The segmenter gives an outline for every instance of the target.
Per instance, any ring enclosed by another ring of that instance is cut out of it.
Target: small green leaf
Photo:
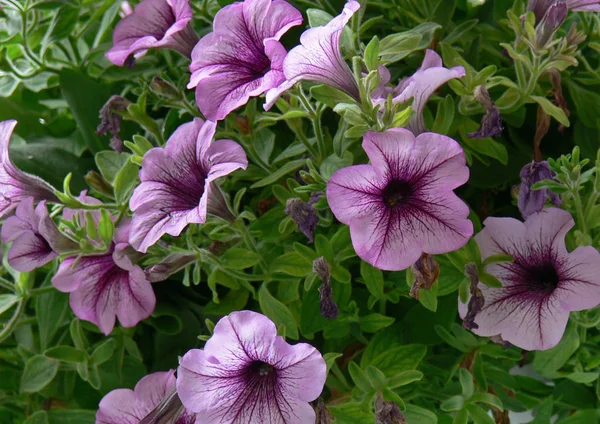
[[[563,109],[553,104],[551,101],[544,97],[538,96],[531,96],[531,99],[538,103],[546,113],[556,119],[558,122],[566,127],[570,127],[570,122]]]
[[[496,288],[501,288],[503,283],[494,276],[486,272],[481,272],[480,270],[479,275],[479,280],[484,284],[489,287]]]
[[[105,242],[108,247],[113,240],[114,230],[114,223],[109,213],[105,209],[101,209],[101,217],[100,221],[98,225],[98,233],[101,239]]]
[[[393,324],[395,320],[395,318],[376,313],[375,313],[364,316],[361,316],[359,319],[360,326],[363,331],[369,333],[374,333]]]
[[[461,395],[456,395],[448,399],[443,402],[442,403],[440,407],[442,411],[450,412],[457,411],[461,410],[464,407],[465,401],[464,397]]]
[[[260,262],[260,255],[256,253],[246,249],[240,248],[229,248],[221,257],[223,263],[228,267],[234,269],[245,269],[253,266]]]
[[[92,352],[90,363],[94,365],[99,365],[109,360],[112,356],[116,348],[116,339],[110,338],[102,343],[94,349],[93,354]]]
[[[267,287],[267,283],[263,283],[259,291],[258,298],[259,304],[261,309],[267,316],[273,320],[278,327],[282,326],[285,327],[287,337],[296,341],[299,337],[297,325],[293,315],[289,308],[271,295]]]
[[[129,160],[118,173],[115,178],[114,183],[114,190],[117,203],[122,204],[127,201],[133,189],[137,184],[138,180],[139,166]]]
[[[35,355],[28,360],[21,378],[20,391],[23,393],[33,393],[38,392],[45,388],[55,377],[58,371],[60,363],[59,361],[40,355]]]
[[[266,186],[271,184],[279,180],[288,174],[300,168],[306,164],[306,159],[299,159],[288,162],[276,171],[272,173],[268,176],[264,178],[253,184],[250,188],[258,188]]]
[[[502,263],[509,262],[513,262],[514,258],[510,255],[504,254],[496,254],[488,257],[483,261],[483,265],[484,267],[488,265]]]
[[[471,374],[464,368],[460,368],[458,372],[459,379],[462,389],[462,393],[465,399],[470,399],[474,392],[474,387],[473,378]]]
[[[370,382],[371,386],[378,390],[384,390],[388,385],[388,381],[385,375],[380,370],[373,366],[369,365],[366,370],[366,376]]]
[[[407,385],[413,382],[421,380],[423,377],[423,373],[419,371],[413,370],[404,371],[399,373],[388,379],[388,387],[392,389],[406,385]]]
[[[365,48],[364,57],[365,62],[369,71],[377,70],[379,63],[379,55],[380,45],[379,38],[375,35],[369,43]]]
[[[470,416],[476,424],[495,424],[494,420],[485,410],[478,406],[474,404],[468,404],[466,408]]]
[[[19,296],[10,294],[2,294],[4,295],[0,295],[0,314],[2,314],[3,313],[9,309],[18,302],[19,298]]]
[[[312,271],[312,262],[295,252],[290,252],[282,255],[275,259],[271,264],[270,272],[278,272],[298,277],[304,277]]]
[[[368,392],[374,388],[369,381],[365,372],[354,362],[350,362],[348,369],[353,380],[358,388],[364,392]]]
[[[76,348],[69,346],[56,346],[45,351],[44,354],[46,357],[58,360],[63,362],[76,363],[81,363],[85,361],[87,357],[86,353]]]
[[[345,93],[332,87],[325,85],[319,85],[311,87],[310,91],[311,97],[328,106],[334,108],[337,104],[344,103],[353,103],[354,99]]]
[[[96,154],[95,157],[96,166],[102,175],[108,182],[113,183],[118,173],[125,165],[128,161],[131,155],[114,151],[101,151]]]
[[[370,293],[378,299],[384,298],[384,282],[383,273],[378,269],[372,266],[365,261],[361,261],[360,267],[360,271],[363,281],[367,287]]]

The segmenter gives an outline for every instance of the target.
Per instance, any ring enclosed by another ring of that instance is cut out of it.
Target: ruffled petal
[[[58,256],[52,249],[43,237],[36,233],[29,231],[25,231],[13,243],[8,254],[8,262],[10,266],[19,271],[24,272],[29,272],[48,263]]]

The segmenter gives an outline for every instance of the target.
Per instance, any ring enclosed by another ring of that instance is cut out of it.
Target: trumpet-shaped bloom
[[[133,63],[131,59],[143,56],[150,48],[168,48],[176,50],[189,57],[199,38],[191,26],[192,16],[192,10],[188,0],[144,0],[136,6],[132,13],[124,17],[116,26],[113,35],[113,47],[106,53],[106,57],[114,64],[120,66]]]
[[[164,372],[158,372],[145,376],[135,386],[134,390],[126,389],[117,389],[113,390],[104,396],[99,405],[99,409],[96,415],[96,424],[138,424],[166,398],[170,396],[176,385],[175,371],[172,370]],[[174,422],[174,424],[195,424],[195,416],[184,409],[182,414]]]
[[[77,257],[69,257],[61,264],[59,270],[52,279],[52,284],[60,291],[70,293],[70,305],[73,311],[78,318],[89,321],[97,325],[104,334],[110,334],[115,324],[116,316],[124,327],[133,327],[140,321],[150,316],[154,309],[156,301],[151,284],[147,280],[143,271],[138,265],[133,264],[131,258],[127,255],[130,223],[128,219],[124,219],[116,230],[109,251],[101,255]]]
[[[289,345],[282,337],[278,336],[275,324],[263,315],[250,311],[239,311],[222,318],[215,327],[213,335],[206,344],[204,350],[194,349],[186,353],[180,363],[177,374],[177,392],[186,409],[197,413],[203,424],[303,424],[314,423],[316,418],[314,410],[308,403],[319,396],[324,386],[326,375],[326,364],[320,353],[313,347],[304,343]]]
[[[9,145],[11,136],[18,122],[14,120],[0,122],[0,219],[15,209],[20,201],[25,198],[30,197],[35,201],[47,200],[53,202],[58,200],[54,194],[54,189],[47,183],[41,179],[33,175],[24,172],[20,170],[11,162],[9,154]]]
[[[502,339],[526,350],[545,350],[553,347],[559,342],[565,330],[570,312],[592,308],[600,304],[600,253],[590,246],[581,246],[570,253],[566,250],[564,239],[569,230],[575,225],[570,213],[560,209],[552,208],[543,210],[529,217],[524,223],[512,218],[489,218],[484,221],[485,227],[475,238],[483,259],[499,254],[510,255],[515,261],[488,265],[486,271],[499,279],[504,286],[500,288],[492,288],[479,283],[485,302],[483,307],[475,317],[475,333],[484,336],[500,335]],[[461,316],[466,314],[466,306],[459,301]]]
[[[347,2],[341,14],[336,17],[324,26],[317,27],[309,29],[302,34],[300,40],[301,44],[290,51],[283,62],[283,71],[285,75],[285,82],[278,87],[269,91],[266,96],[265,110],[270,109],[280,95],[302,80],[314,81],[331,86],[344,92],[358,100],[360,96],[358,86],[353,73],[344,59],[340,50],[340,41],[343,29],[360,6],[358,2],[352,0]]]
[[[246,103],[250,97],[255,97],[278,85],[284,81],[283,62],[287,52],[279,41],[280,37],[292,27],[302,23],[302,14],[290,4],[283,0],[247,0],[227,5],[216,14],[213,25],[214,30],[199,41],[192,53],[192,62],[190,68],[192,75],[188,88],[196,87],[196,101],[203,114],[210,120],[221,120],[230,112]]]
[[[212,141],[216,128],[216,123],[197,118],[192,122],[186,123],[178,128],[169,139],[165,147],[151,149],[144,157],[140,174],[141,183],[135,190],[130,202],[130,208],[134,212],[130,240],[132,246],[140,252],[144,252],[166,233],[177,237],[189,223],[202,223],[206,222],[208,203],[214,190],[211,182],[240,168],[246,168],[248,163],[243,147],[231,140]]]
[[[22,272],[29,272],[50,262],[61,253],[75,250],[79,247],[59,231],[55,224],[49,216],[45,201],[41,201],[34,210],[34,199],[29,197],[22,200],[17,207],[15,215],[8,218],[2,226],[2,239],[3,243],[13,242],[8,254],[8,263],[15,269]]]
[[[435,51],[427,49],[422,65],[415,74],[401,81],[395,91],[399,94],[393,99],[394,103],[404,103],[413,98],[412,108],[415,113],[408,126],[411,131],[417,135],[426,131],[423,113],[427,102],[431,95],[444,84],[453,79],[457,78],[461,78],[467,74],[463,66],[458,66],[448,69],[443,66],[442,59]]]
[[[472,222],[467,219],[469,207],[453,193],[454,189],[467,182],[469,175],[463,150],[457,142],[445,136],[432,133],[425,133],[415,137],[409,130],[396,128],[382,133],[368,132],[364,138],[363,145],[372,165],[357,165],[338,170],[329,181],[327,188],[327,199],[334,214],[339,221],[350,226],[352,242],[357,253],[362,259],[376,267],[386,270],[403,270],[415,263],[423,253],[438,254],[449,252],[465,245],[473,232]]]

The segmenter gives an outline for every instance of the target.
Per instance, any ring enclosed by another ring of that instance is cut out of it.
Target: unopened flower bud
[[[531,215],[543,209],[547,196],[549,198],[556,207],[561,205],[561,200],[558,195],[546,189],[534,190],[531,189],[535,183],[545,180],[553,180],[556,175],[551,169],[547,161],[543,161],[537,162],[533,161],[522,168],[520,175],[521,179],[521,183],[518,200],[518,206],[522,215],[525,219]]]
[[[333,319],[337,318],[339,312],[338,307],[333,298],[333,293],[330,278],[331,280],[330,266],[324,257],[319,257],[313,261],[313,272],[323,281],[319,288],[320,298],[320,311],[323,316],[329,319]]]
[[[434,257],[426,253],[423,253],[417,262],[412,265],[411,270],[415,276],[410,292],[412,298],[419,299],[421,289],[429,290],[438,279],[440,274],[440,269],[439,264],[435,261]]]
[[[131,103],[132,102],[120,96],[114,95],[104,104],[105,105],[101,108],[99,117],[101,118],[101,122],[97,128],[96,133],[105,135],[109,131],[112,136],[110,145],[115,150],[121,152],[123,149],[123,144],[119,134],[120,134],[122,116],[117,112],[126,110]]]
[[[144,271],[147,280],[151,282],[157,282],[166,280],[171,275],[177,272],[198,259],[197,255],[178,253],[172,253],[167,256],[159,263],[146,268]]]
[[[318,200],[318,196],[314,201],[312,197],[310,201],[306,203],[299,198],[289,198],[286,203],[285,213],[295,222],[299,230],[306,235],[310,242],[314,242],[314,233],[319,220],[313,205]]]
[[[114,196],[113,188],[101,175],[94,171],[91,171],[86,174],[84,178],[87,184],[93,189],[102,194],[110,196]]]
[[[561,0],[555,0],[548,8],[543,18],[536,27],[536,42],[538,46],[542,48],[547,44],[565,20],[568,12],[568,7],[565,1]]]
[[[394,402],[390,401],[385,401],[380,393],[378,393],[376,398],[375,405],[375,424],[406,424],[407,422],[399,407]]]
[[[166,81],[159,77],[154,77],[150,83],[150,87],[152,91],[159,95],[169,98],[177,99],[181,97],[180,93],[177,90],[172,84]]]
[[[527,11],[532,11],[536,18],[536,23],[539,23],[543,18],[547,11],[550,6],[555,0],[529,0],[528,7]]]
[[[463,327],[470,330],[480,328],[474,321],[476,316],[482,309],[485,303],[482,291],[478,288],[479,282],[479,275],[477,267],[474,263],[468,263],[465,267],[465,273],[470,280],[470,294],[471,296],[468,303],[468,310],[463,320]]]
[[[503,131],[503,119],[497,106],[491,98],[487,89],[484,85],[479,85],[475,90],[475,97],[484,108],[486,112],[481,121],[481,125],[479,131],[467,133],[468,137],[477,139],[480,138],[492,137],[501,135]]]

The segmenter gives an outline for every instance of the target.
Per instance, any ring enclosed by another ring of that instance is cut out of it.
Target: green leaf
[[[96,347],[93,352],[90,359],[90,363],[93,365],[99,365],[109,360],[112,356],[116,348],[116,340],[113,338],[109,338],[111,339],[106,340]]]
[[[260,255],[256,253],[246,249],[240,248],[229,248],[221,257],[222,260],[227,267],[234,269],[245,269],[253,266],[260,262]]]
[[[428,22],[417,26],[408,31],[389,35],[382,39],[380,43],[380,56],[385,63],[392,63],[403,59],[415,51],[422,50],[430,46],[434,38],[436,31],[441,27],[438,23]]]
[[[119,172],[128,162],[131,155],[127,153],[121,153],[114,151],[101,151],[96,154],[95,157],[96,166],[102,175],[108,182],[112,184]]]
[[[95,424],[95,419],[96,411],[88,410],[64,409],[53,409],[49,411],[48,410],[49,424]]]
[[[560,369],[578,349],[580,344],[579,335],[576,325],[572,322],[570,322],[559,344],[553,348],[548,350],[535,352],[535,356],[533,362],[533,367],[536,372],[543,376],[547,376],[552,377],[552,374]]]
[[[78,22],[79,12],[79,7],[75,7],[68,5],[59,8],[58,11],[53,14],[53,17],[42,43],[42,57],[49,46],[71,35],[74,28]]]
[[[429,410],[412,404],[407,404],[406,409],[403,413],[408,423],[429,424],[437,424],[438,420],[437,416]]]
[[[538,103],[546,113],[556,119],[558,122],[566,127],[570,127],[570,122],[563,109],[553,104],[551,101],[544,97],[538,96],[530,96],[532,100]]]
[[[363,331],[369,333],[375,333],[393,324],[396,318],[386,316],[378,313],[374,313],[365,316],[361,316],[359,319],[360,326]]]
[[[329,372],[329,371],[335,362],[336,359],[342,357],[343,355],[344,354],[336,353],[331,353],[331,352],[323,355],[323,359],[325,360],[327,367],[327,372]]]
[[[489,287],[497,288],[501,288],[503,283],[494,276],[486,272],[479,272],[479,278],[482,283]]]
[[[264,129],[257,133],[254,138],[253,145],[257,152],[259,156],[265,163],[269,164],[271,155],[273,151],[275,144],[275,133],[274,133],[268,129]],[[281,119],[285,119],[282,116]]]
[[[107,149],[108,145],[108,137],[102,137],[96,135],[96,129],[100,122],[99,116],[99,112],[111,95],[111,90],[86,75],[68,68],[63,68],[60,72],[59,76],[61,92],[68,104],[77,124],[78,128],[81,132],[90,150],[94,153]]]
[[[372,266],[365,261],[361,261],[360,267],[360,271],[363,281],[367,287],[370,293],[378,299],[384,298],[384,282],[383,273],[378,269]]]
[[[293,340],[297,340],[299,337],[297,325],[293,315],[289,308],[271,295],[267,288],[267,283],[263,283],[259,291],[258,298],[261,310],[270,318],[273,320],[278,327],[283,326],[286,331],[285,333],[287,337]]]
[[[388,385],[388,381],[385,375],[379,370],[375,366],[369,365],[366,370],[366,375],[372,387],[378,390],[382,390],[386,389]]]
[[[597,129],[600,129],[600,122],[597,120],[600,115],[600,94],[595,90],[588,87],[583,87],[568,79],[567,84],[568,89],[574,104],[576,113],[582,124],[591,129],[595,129],[596,136],[598,133]],[[594,151],[594,156],[597,149],[597,145]],[[578,138],[574,137],[576,143]]]
[[[460,395],[457,395],[445,400],[440,407],[442,411],[450,412],[457,411],[463,409],[465,402],[464,396]]]
[[[369,71],[378,70],[380,45],[379,38],[375,35],[369,43],[365,48],[364,57],[365,62]]]
[[[310,93],[313,98],[326,105],[333,108],[338,104],[343,103],[353,103],[354,99],[347,94],[339,90],[329,86],[325,85],[318,85],[310,88]]]
[[[55,290],[50,292],[42,294],[36,298],[36,306],[35,310],[37,323],[39,330],[40,348],[43,350],[50,346],[58,330],[64,323],[65,317],[69,309],[69,294]]]
[[[23,424],[49,424],[49,420],[47,414],[47,412],[43,410],[39,411],[37,411],[30,416]]]
[[[485,410],[478,406],[474,404],[469,404],[466,408],[470,416],[476,424],[495,424],[494,420]]]
[[[504,408],[501,400],[497,397],[489,393],[477,392],[472,395],[469,400],[470,403],[484,403],[490,406],[492,406],[502,411]]]
[[[513,262],[514,258],[510,255],[504,254],[496,254],[488,257],[483,261],[483,265],[484,267],[488,265],[502,263],[509,262]]]
[[[421,380],[424,376],[422,372],[414,370],[410,370],[408,371],[404,371],[399,373],[388,379],[388,387],[392,389],[406,385],[407,385],[413,382]]]
[[[275,259],[271,264],[270,272],[278,272],[298,277],[304,277],[312,271],[312,262],[295,252],[290,252],[282,255]]]
[[[279,180],[288,174],[300,168],[306,164],[306,159],[299,159],[288,162],[276,171],[272,173],[268,176],[264,178],[253,184],[250,188],[258,188],[266,186],[271,184]]]
[[[361,367],[365,368],[369,365],[373,365],[383,372],[389,379],[404,371],[413,370],[417,368],[422,359],[425,355],[427,350],[426,346],[414,344],[415,345],[404,345],[388,348],[371,359],[369,357],[366,361],[364,357],[361,361]]]
[[[19,298],[19,296],[10,294],[4,294],[0,295],[0,314],[2,314],[3,313],[9,309],[18,302]]]
[[[114,223],[109,213],[105,209],[101,209],[101,218],[98,225],[98,233],[101,239],[105,242],[108,247],[113,240],[114,230]]]
[[[70,346],[57,346],[49,349],[44,352],[44,355],[49,358],[55,359],[63,362],[76,363],[81,363],[86,360],[87,356],[84,352],[80,350]]]
[[[470,399],[474,392],[474,387],[473,378],[471,374],[465,368],[460,368],[458,372],[459,379],[462,389],[462,393],[465,399]]]
[[[118,173],[115,178],[114,183],[114,190],[116,199],[118,204],[122,204],[126,202],[130,196],[133,189],[138,183],[139,166],[129,160]]]
[[[373,388],[367,376],[364,372],[355,362],[351,362],[348,367],[351,376],[354,382],[358,388],[365,392],[369,392]]]
[[[38,392],[45,388],[54,378],[58,371],[60,363],[53,359],[48,358],[42,355],[35,355],[28,360],[21,378],[20,391],[23,393],[33,393]]]

